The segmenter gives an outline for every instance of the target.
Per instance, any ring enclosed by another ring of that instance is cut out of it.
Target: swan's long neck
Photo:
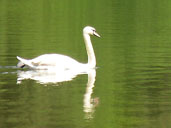
[[[87,34],[83,34],[84,39],[86,47],[88,58],[88,66],[91,66],[89,67],[94,68],[96,65],[96,59],[95,55],[91,41],[90,36]]]

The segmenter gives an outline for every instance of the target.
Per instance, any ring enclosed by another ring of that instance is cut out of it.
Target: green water
[[[171,35],[171,1],[167,0],[107,0],[86,0],[82,1],[78,0],[65,0],[61,1],[57,0],[0,0],[0,128],[170,128],[171,126]],[[97,70],[86,74],[75,76],[72,80],[65,82],[46,84],[34,79],[24,79],[18,83],[19,74],[22,70],[16,68],[17,61],[16,56],[21,56],[25,58],[33,58],[45,53],[58,53],[68,55],[82,62],[88,62],[82,35],[82,30],[85,25],[90,25],[96,28],[97,32],[101,35],[101,38],[92,37],[93,44],[97,60]]]

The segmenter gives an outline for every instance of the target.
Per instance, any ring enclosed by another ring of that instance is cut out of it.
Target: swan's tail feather
[[[30,61],[22,58],[18,56],[17,55],[17,59],[19,60],[19,64],[18,62],[17,67],[21,68],[25,68],[23,67],[27,66],[32,68],[33,67],[30,62]]]
[[[18,68],[24,68],[25,66],[25,64],[20,61],[19,61],[17,65]]]

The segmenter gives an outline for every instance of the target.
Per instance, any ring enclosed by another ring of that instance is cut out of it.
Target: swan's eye
[[[93,33],[93,34],[97,31],[95,29],[92,29]]]

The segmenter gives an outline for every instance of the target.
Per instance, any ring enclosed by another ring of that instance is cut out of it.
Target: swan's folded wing
[[[69,69],[74,67],[78,67],[78,63],[79,64],[77,61],[70,57],[64,55],[58,54],[46,54],[39,56],[33,59],[29,60],[24,59],[20,57],[17,57],[18,59],[19,60],[25,65],[31,68],[36,69],[48,69],[50,67],[54,68],[54,67],[58,69]]]
[[[41,66],[55,66],[55,65],[54,61],[53,63],[49,61],[39,61],[35,62],[31,62],[32,65],[36,67]]]
[[[38,57],[31,60],[31,64],[35,67],[42,66],[52,66],[65,67],[67,65],[72,65],[74,62],[74,64],[79,63],[70,57],[64,55],[58,54],[45,54],[43,55],[42,55]]]

